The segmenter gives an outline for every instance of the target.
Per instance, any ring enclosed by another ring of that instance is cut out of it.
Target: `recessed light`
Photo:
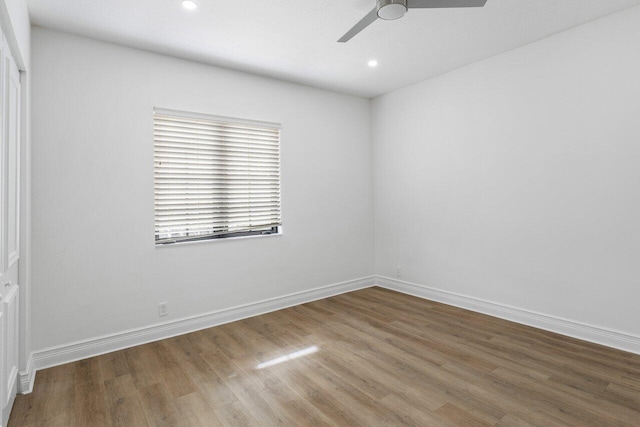
[[[369,60],[367,64],[370,68],[374,68],[378,66],[378,61],[374,59],[370,60]]]
[[[193,10],[197,8],[198,4],[193,0],[182,0],[181,3],[184,8],[189,10]]]

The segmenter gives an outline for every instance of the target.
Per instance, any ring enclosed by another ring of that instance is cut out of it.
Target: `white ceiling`
[[[178,0],[27,0],[33,21],[37,25],[184,58],[367,97],[373,97],[514,48],[626,8],[640,4],[640,0],[488,0],[484,8],[462,9],[414,9],[398,21],[377,21],[345,45],[335,42],[375,6],[374,0],[199,0],[199,9],[191,12],[184,10]],[[377,69],[369,69],[366,62],[373,57],[379,61]]]

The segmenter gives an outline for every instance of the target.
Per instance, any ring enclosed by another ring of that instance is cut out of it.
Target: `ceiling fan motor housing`
[[[379,18],[386,20],[394,20],[402,17],[406,13],[408,9],[407,4],[407,0],[377,0],[377,14]]]

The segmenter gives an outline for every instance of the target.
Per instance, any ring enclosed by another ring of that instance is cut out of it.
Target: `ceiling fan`
[[[377,0],[376,7],[344,35],[338,42],[343,43],[348,41],[369,25],[379,18],[385,20],[394,20],[403,17],[406,12],[410,9],[441,8],[468,7],[483,7],[487,0]]]

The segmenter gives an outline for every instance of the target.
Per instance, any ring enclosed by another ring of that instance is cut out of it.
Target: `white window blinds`
[[[155,215],[155,238],[157,244],[171,243],[180,241],[276,233],[281,225],[280,184],[280,125],[248,121],[167,110],[154,109],[154,165]]]

